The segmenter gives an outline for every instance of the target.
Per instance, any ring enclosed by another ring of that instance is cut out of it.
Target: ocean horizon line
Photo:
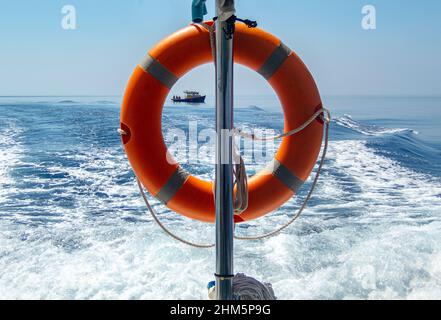
[[[331,97],[348,98],[441,98],[441,94],[437,95],[421,94],[412,94],[408,95],[404,94],[403,95],[395,94],[321,94],[322,97],[326,97],[333,98]],[[0,95],[0,98],[53,98],[66,97],[89,98],[99,98],[103,97],[122,98],[123,95],[74,95],[68,94],[66,95]],[[235,97],[273,97],[277,95],[270,94],[235,94]],[[207,94],[206,96],[210,97],[214,97],[214,94]]]

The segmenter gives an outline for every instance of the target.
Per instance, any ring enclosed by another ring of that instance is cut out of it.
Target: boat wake
[[[213,251],[189,248],[167,237],[150,218],[138,193],[135,180],[121,146],[120,137],[115,134],[119,111],[114,107],[90,106],[85,113],[84,106],[59,107],[55,113],[51,106],[36,105],[32,108],[15,106],[0,114],[0,160],[7,165],[0,168],[0,298],[9,299],[206,299],[206,282],[213,280]],[[441,215],[441,176],[421,159],[434,163],[440,160],[440,154],[421,142],[411,129],[388,129],[362,123],[346,116],[334,121],[328,157],[320,183],[303,217],[280,236],[263,242],[235,243],[235,270],[272,283],[278,299],[408,299],[441,298]],[[155,209],[171,229],[189,240],[206,243],[213,241],[213,226],[191,221],[175,214],[152,198]],[[298,196],[269,216],[237,227],[237,232],[244,236],[272,230],[286,221],[298,208],[309,185],[309,180]],[[247,113],[237,112],[237,122],[249,127],[257,125],[279,131],[280,114],[265,111],[259,119],[250,119]],[[184,115],[208,126],[212,121],[209,109],[166,112],[167,121],[185,126]],[[212,176],[213,167],[209,164],[190,169],[207,178]]]

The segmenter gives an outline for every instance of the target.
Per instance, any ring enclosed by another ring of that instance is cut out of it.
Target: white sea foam
[[[14,180],[11,174],[11,170],[19,163],[22,152],[21,142],[18,139],[22,131],[20,127],[14,122],[12,121],[8,123],[0,123],[3,126],[0,129],[0,204],[4,202],[8,193],[14,192]]]
[[[418,134],[418,132],[414,130],[406,128],[386,128],[373,125],[365,125],[361,124],[353,119],[350,115],[345,115],[338,118],[334,121],[339,125],[351,129],[359,133],[366,135],[375,136],[389,134],[393,134],[409,132],[414,134]]]
[[[441,242],[441,222],[439,209],[441,205],[441,182],[431,177],[414,172],[387,158],[377,154],[364,141],[339,141],[331,143],[326,167],[313,201],[303,217],[285,233],[267,241],[249,243],[237,242],[235,248],[236,270],[272,282],[277,296],[281,299],[335,298],[340,299],[417,298],[441,298]],[[76,155],[67,154],[63,157],[79,159],[80,167],[51,165],[48,170],[61,175],[52,182],[62,185],[70,181],[76,182],[63,187],[65,195],[74,198],[74,208],[64,208],[58,204],[52,209],[63,216],[62,222],[47,225],[26,225],[4,221],[0,226],[0,297],[10,299],[22,298],[129,299],[206,299],[206,283],[212,279],[215,251],[188,248],[165,236],[146,214],[132,179],[119,184],[120,176],[128,173],[130,169],[119,148],[106,150],[79,150]],[[154,200],[155,206],[172,229],[189,239],[204,242],[213,241],[213,227],[183,219],[165,209]],[[245,231],[241,227],[239,232],[252,234],[256,232],[268,230],[283,222],[298,205],[300,199],[294,199],[276,213],[259,221],[265,228],[251,223]]]

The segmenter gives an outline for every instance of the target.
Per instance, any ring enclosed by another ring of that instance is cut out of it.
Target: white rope
[[[232,280],[233,284],[233,299],[243,301],[257,301],[278,300],[274,293],[273,286],[269,283],[263,283],[257,280],[242,273],[239,273],[234,276]],[[216,286],[211,286],[208,290],[208,298],[211,300],[216,300]]]
[[[188,241],[178,236],[168,229],[160,220],[156,212],[152,206],[150,204],[141,184],[138,178],[136,178],[137,184],[139,188],[140,192],[147,207],[156,223],[161,227],[164,232],[176,240],[185,244],[196,248],[200,248],[204,249],[211,248],[215,246],[215,244],[199,244]]]
[[[275,300],[277,299],[275,295],[271,283],[262,283],[259,281],[242,273],[237,273],[233,279],[233,295],[235,300],[252,300],[256,301]]]
[[[325,123],[329,123],[331,119],[330,112],[327,108],[321,108],[314,113],[311,117],[300,126],[290,131],[277,136],[269,137],[259,137],[253,134],[249,134],[244,132],[239,129],[234,129],[236,135],[242,136],[242,137],[258,141],[266,141],[275,140],[291,136],[300,132],[310,125],[314,121],[320,116],[322,116]]]
[[[262,235],[246,237],[238,236],[233,236],[238,240],[259,240],[275,236],[281,232],[289,226],[299,218],[303,212],[307,205],[307,204],[311,197],[317,184],[322,169],[325,161],[329,142],[329,136],[330,114],[328,110],[322,109],[328,111],[328,117],[324,118],[325,124],[325,141],[320,162],[314,179],[312,183],[309,191],[302,205],[294,216],[286,223],[277,229],[271,232]],[[294,132],[295,130],[291,131],[291,135],[296,134]],[[280,135],[285,137],[287,135]]]
[[[234,167],[235,180],[234,185],[236,188],[236,192],[234,195],[234,212],[239,215],[245,211],[248,207],[248,184],[246,170],[244,162],[241,156],[236,150],[235,146],[233,146],[234,150],[235,161],[239,160],[238,164]],[[311,117],[300,126],[286,133],[277,136],[260,138],[253,134],[248,134],[235,127],[233,134],[241,137],[258,141],[267,141],[285,138],[286,137],[291,136],[300,132],[306,128],[320,116],[326,123],[330,122],[330,111],[324,108],[321,108],[314,113]]]
[[[235,163],[233,171],[235,179],[234,178],[233,190],[235,190],[233,197],[233,202],[234,214],[239,215],[245,211],[248,207],[248,179],[245,164],[243,159],[237,149],[235,145],[233,145],[233,148]]]
[[[278,234],[289,226],[300,217],[312,195],[318,181],[321,171],[323,167],[328,147],[329,137],[330,112],[326,109],[322,109],[316,117],[322,114],[328,115],[324,117],[325,125],[325,142],[318,168],[316,174],[309,191],[302,205],[295,215],[286,223],[274,231],[262,235],[249,237],[245,237],[234,235],[235,239],[240,240],[260,240],[266,238],[272,237]],[[211,248],[215,246],[215,244],[199,244],[188,241],[176,235],[162,223],[153,207],[150,204],[148,199],[138,178],[136,177],[138,188],[149,211],[155,221],[161,228],[164,232],[176,240],[190,246],[197,248]],[[284,134],[272,138],[277,139],[281,137],[286,137],[301,132],[296,129]],[[242,167],[238,176],[236,173],[236,178],[243,179],[244,175],[246,178],[246,172],[244,173],[243,159],[241,162]],[[241,208],[245,206],[244,198],[237,198]],[[308,125],[303,125],[299,128],[305,129],[313,121],[307,120]],[[246,206],[248,205],[246,200]]]

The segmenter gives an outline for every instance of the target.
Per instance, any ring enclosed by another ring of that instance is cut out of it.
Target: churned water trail
[[[206,282],[213,279],[214,251],[189,248],[165,236],[147,214],[116,130],[119,124],[119,104],[110,98],[12,98],[0,100],[0,298],[8,299],[206,299]],[[303,217],[284,233],[268,241],[235,243],[235,270],[271,282],[279,299],[315,299],[441,298],[441,152],[434,138],[439,127],[432,117],[412,123],[394,112],[382,113],[381,117],[349,115],[346,105],[341,111],[334,100],[335,107],[329,155],[318,188]],[[183,107],[165,107],[164,130],[179,128],[188,133],[189,121],[197,122],[198,130],[213,128],[214,114],[212,107]],[[256,107],[250,102],[236,112],[236,124],[242,128],[266,128],[278,132],[283,129],[282,114],[274,108]],[[154,200],[153,204],[167,224],[176,232],[192,241],[213,242],[213,226],[187,220],[171,212]],[[243,235],[252,235],[271,230],[285,222],[301,203],[310,181],[298,197],[267,217],[239,226],[237,231]],[[198,164],[185,164],[186,169],[206,179],[213,178],[211,152],[202,152]],[[254,172],[263,163],[249,168]],[[385,99],[382,103],[387,107],[390,100]]]

